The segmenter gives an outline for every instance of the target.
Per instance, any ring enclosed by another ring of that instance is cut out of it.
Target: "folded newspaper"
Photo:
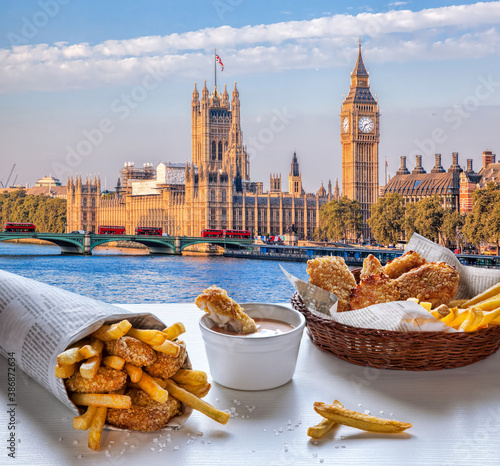
[[[18,367],[45,388],[75,413],[79,413],[77,407],[70,401],[62,379],[56,378],[54,374],[58,354],[62,352],[71,344],[89,335],[106,323],[111,323],[127,319],[135,327],[162,330],[167,326],[151,313],[131,313],[119,307],[86,297],[21,276],[0,270],[0,353],[7,358],[7,353],[15,353]],[[184,405],[183,414],[173,417],[164,429],[178,429],[183,425],[192,412],[191,408]],[[106,426],[114,430],[124,430],[111,426]],[[189,366],[189,360],[185,363]]]
[[[320,317],[333,320],[339,323],[356,327],[395,331],[427,331],[458,332],[434,317],[417,303],[409,301],[397,301],[373,305],[361,309],[344,312],[337,312],[337,297],[331,293],[299,279],[288,273],[284,268],[280,266],[290,282],[295,288],[310,312]],[[487,269],[463,265],[450,250],[427,239],[417,234],[413,234],[404,251],[414,251],[418,253],[429,262],[444,262],[456,269],[460,277],[458,286],[456,299],[469,299],[500,282],[500,270]]]

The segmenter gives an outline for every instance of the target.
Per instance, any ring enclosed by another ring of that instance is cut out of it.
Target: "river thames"
[[[294,290],[281,271],[277,261],[226,258],[221,256],[150,256],[145,250],[110,248],[105,249],[97,248],[92,256],[61,255],[59,246],[0,242],[0,269],[27,277],[83,295],[111,303],[158,303],[193,302],[196,296],[205,288],[214,284],[224,288],[232,298],[239,302],[288,302]],[[297,277],[307,280],[306,263],[284,262],[283,267]]]

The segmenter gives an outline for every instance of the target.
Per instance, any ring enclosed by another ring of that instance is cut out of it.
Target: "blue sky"
[[[462,167],[470,157],[479,171],[483,150],[499,151],[500,136],[496,126],[500,116],[500,2],[386,2],[278,1],[221,0],[176,2],[154,1],[41,0],[3,3],[0,19],[0,158],[0,181],[5,181],[14,162],[16,183],[32,184],[41,176],[52,174],[65,181],[68,174],[100,175],[111,189],[124,162],[190,161],[190,103],[194,82],[213,88],[213,51],[216,47],[226,69],[218,74],[219,89],[226,82],[230,91],[238,83],[244,139],[251,154],[251,179],[268,183],[270,173],[288,174],[293,151],[297,150],[305,190],[316,193],[321,183],[340,178],[341,160],[339,112],[343,96],[349,89],[349,77],[356,59],[358,36],[363,38],[363,57],[370,73],[371,91],[378,96],[381,114],[380,181],[384,183],[383,159],[387,158],[389,176],[399,168],[399,157],[406,154],[410,170],[414,166],[415,154],[422,154],[424,167],[431,170],[435,153],[441,153],[445,169],[451,164],[451,152],[458,151]],[[280,131],[268,132],[273,115],[282,115]]]

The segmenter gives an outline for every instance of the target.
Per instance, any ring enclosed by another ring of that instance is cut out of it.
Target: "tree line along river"
[[[27,277],[83,295],[111,303],[159,303],[192,302],[203,289],[214,284],[224,288],[232,298],[239,302],[289,302],[294,290],[281,271],[276,261],[227,258],[220,256],[150,256],[146,251],[114,248],[97,248],[91,256],[60,255],[59,246],[0,242],[0,269]],[[307,280],[306,263],[287,262],[282,264],[286,270],[299,278]]]

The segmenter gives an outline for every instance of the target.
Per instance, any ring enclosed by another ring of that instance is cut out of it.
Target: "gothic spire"
[[[352,75],[354,75],[360,77],[368,77],[368,73],[363,62],[362,54],[361,49],[361,36],[359,39],[358,54],[358,56],[356,64],[352,73]]]

